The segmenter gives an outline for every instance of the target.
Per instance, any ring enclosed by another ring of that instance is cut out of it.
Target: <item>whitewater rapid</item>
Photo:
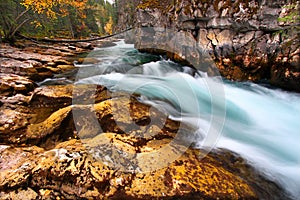
[[[239,154],[251,164],[264,173],[271,179],[279,183],[296,199],[300,196],[300,99],[300,95],[275,89],[271,89],[252,83],[234,83],[224,82],[219,78],[210,78],[199,72],[200,76],[193,77],[190,69],[181,66],[171,61],[137,52],[134,47],[121,41],[117,46],[95,50],[91,56],[96,56],[101,61],[98,65],[82,64],[77,76],[76,84],[97,84],[104,85],[111,90],[134,92],[140,94],[144,102],[157,106],[162,106],[175,119],[187,122],[199,128],[202,135],[199,140],[194,142],[200,148],[208,144],[216,148],[226,148]],[[207,137],[211,129],[218,133],[213,137],[214,141],[204,142],[203,138]],[[142,62],[148,57],[155,61]]]

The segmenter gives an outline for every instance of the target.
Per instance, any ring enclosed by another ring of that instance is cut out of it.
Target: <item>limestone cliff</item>
[[[272,84],[288,89],[300,91],[299,40],[299,15],[296,13],[299,8],[299,1],[291,0],[276,0],[272,1],[260,0],[248,0],[244,1],[240,0],[235,1],[229,0],[215,0],[211,1],[203,0],[168,0],[158,1],[143,0],[138,3],[135,1],[129,5],[136,8],[135,13],[130,14],[130,12],[124,13],[124,7],[120,11],[121,20],[120,23],[124,28],[124,23],[125,15],[128,22],[137,28],[148,27],[137,33],[136,44],[137,49],[144,49],[146,38],[150,36],[150,43],[154,40],[167,43],[174,38],[161,33],[158,28],[166,28],[175,32],[179,32],[192,37],[202,50],[207,51],[222,75],[228,79],[241,81],[248,80],[254,81],[267,80]],[[193,57],[199,60],[199,55],[194,56],[192,52],[188,52],[178,55],[182,58]],[[155,32],[149,35],[149,28]],[[178,41],[179,44],[184,41]]]

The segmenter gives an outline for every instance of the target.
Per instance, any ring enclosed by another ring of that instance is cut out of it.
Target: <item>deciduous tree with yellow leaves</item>
[[[9,0],[5,1],[0,1],[0,12],[5,11],[6,9],[6,13],[1,13],[1,22],[0,27],[2,28],[5,39],[12,42],[14,39],[15,35],[19,29],[25,25],[28,21],[33,21],[32,15],[35,13],[41,15],[46,15],[47,18],[55,20],[59,16],[65,16],[70,15],[71,11],[74,15],[74,13],[81,18],[85,18],[85,13],[83,12],[86,7],[88,0]],[[37,20],[35,24],[40,24]]]
[[[106,33],[108,34],[112,34],[113,32],[113,23],[114,25],[113,20],[111,15],[109,18],[109,20],[106,24],[104,28]]]
[[[69,8],[72,7],[76,9],[78,13],[84,17],[84,15],[83,10],[86,8],[87,0],[23,0],[20,4],[24,5],[27,10],[31,10],[30,9],[39,14],[43,14],[45,13],[48,17],[53,18],[57,18],[57,15],[62,15],[64,16],[69,14]]]

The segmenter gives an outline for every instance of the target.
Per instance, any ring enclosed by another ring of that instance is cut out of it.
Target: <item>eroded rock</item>
[[[35,147],[15,148],[1,145],[0,148],[1,155],[0,166],[0,191],[11,188],[26,186],[28,180],[31,175],[31,172],[36,165],[38,161],[38,154],[42,153],[43,151],[41,148]]]
[[[217,157],[208,155],[205,159],[199,160],[198,158],[202,151],[194,150],[188,150],[182,154],[174,161],[165,166],[158,167],[154,170],[150,171],[139,171],[136,169],[142,169],[146,160],[141,160],[144,154],[151,154],[155,155],[156,151],[171,143],[171,139],[164,139],[163,143],[156,142],[156,144],[150,142],[144,146],[147,151],[139,151],[125,141],[117,140],[118,134],[114,133],[105,133],[104,136],[99,135],[94,138],[79,140],[74,139],[59,144],[52,149],[48,151],[35,147],[25,148],[13,148],[6,146],[1,146],[1,155],[3,159],[1,170],[2,177],[0,187],[1,192],[5,188],[6,195],[13,195],[22,185],[23,191],[19,194],[25,194],[29,193],[40,197],[47,196],[53,198],[57,197],[68,198],[119,199],[172,199],[176,198],[185,199],[201,199],[205,198],[212,199],[222,198],[231,199],[258,199],[257,191],[247,182],[252,174],[245,174],[241,171],[240,177],[233,173],[235,169],[227,165],[223,166],[218,163],[223,154],[217,154]],[[134,169],[130,171],[117,167],[108,162],[103,162],[103,158],[113,160],[127,166],[128,162],[137,161]],[[127,160],[119,156],[118,151],[135,155],[131,160]],[[112,153],[103,149],[101,151],[105,156],[100,159],[98,151],[104,145],[111,148]],[[242,169],[246,166],[241,163],[239,167]],[[269,182],[262,180],[263,184],[269,184]],[[9,156],[15,156],[13,162]],[[30,188],[36,188],[34,193]],[[109,140],[103,140],[104,137]],[[280,191],[274,191],[275,194]],[[176,148],[180,148],[179,144]]]
[[[221,75],[229,80],[246,81],[252,81],[269,80],[271,84],[290,90],[300,91],[299,84],[300,80],[299,55],[299,31],[296,30],[300,23],[293,20],[287,20],[290,16],[292,12],[297,12],[292,6],[299,6],[299,2],[279,1],[270,3],[266,1],[253,0],[245,2],[239,1],[226,1],[214,0],[209,3],[206,1],[164,1],[163,5],[146,0],[136,3],[137,12],[131,15],[125,12],[123,8],[120,8],[120,27],[123,27],[122,21],[127,20],[132,17],[131,23],[136,27],[135,34],[135,47],[140,50],[162,54],[166,50],[172,52],[167,54],[170,58],[180,62],[181,60],[172,55],[177,55],[198,69],[206,72],[212,76]],[[200,63],[203,59],[202,52],[207,52],[209,62]],[[181,35],[190,35],[187,37],[181,37]],[[229,60],[229,62],[224,62],[224,60]],[[216,63],[216,69],[210,70],[215,67]],[[189,41],[191,37],[193,41]]]
[[[8,108],[2,108],[0,111],[1,115],[0,116],[0,143],[5,144],[18,143],[23,142],[28,138],[25,134],[27,126],[30,124],[29,121],[32,116],[32,115],[28,114],[28,109],[23,108],[25,109],[20,108],[15,110]]]
[[[247,199],[266,198],[269,194],[261,190],[264,184],[268,184],[268,190],[285,197],[282,189],[266,180],[244,162],[238,164],[239,173],[236,169],[237,165],[231,162],[237,160],[244,161],[228,151],[226,155],[221,152],[207,155],[204,159],[200,159],[205,152],[190,149],[186,139],[186,134],[191,135],[194,130],[184,124],[170,120],[166,114],[148,105],[140,103],[135,96],[130,96],[123,94],[116,94],[107,99],[94,104],[74,104],[57,110],[40,122],[33,119],[31,111],[24,108],[23,113],[17,113],[18,109],[12,113],[2,114],[3,125],[10,124],[6,121],[9,115],[16,126],[8,127],[7,131],[1,132],[1,143],[8,144],[16,143],[20,147],[13,147],[5,145],[0,146],[0,193],[3,198],[19,198],[24,195],[40,198],[53,198],[74,199],[78,198],[99,199],[172,199],[176,198],[185,199],[215,199],[219,198],[232,199]],[[49,87],[43,91],[39,91],[44,100],[53,98],[52,103],[56,102],[55,99],[64,96],[71,100],[71,86],[57,87],[56,93],[51,93],[56,87]],[[10,133],[19,133],[19,139]],[[4,141],[4,133],[10,135]],[[28,119],[23,118],[27,111]],[[254,182],[259,182],[258,187]],[[229,160],[228,156],[233,156]],[[248,177],[256,177],[252,179]]]
[[[30,188],[26,188],[28,189],[19,189],[15,191],[7,192],[0,192],[0,198],[3,200],[12,200],[10,199],[19,200],[29,200],[36,199],[38,198],[38,194],[33,190]]]
[[[18,94],[25,94],[25,95],[32,91],[35,87],[35,84],[30,80],[21,76],[16,75],[12,74],[0,74],[0,95],[3,96],[10,96]]]
[[[39,62],[30,60],[24,61],[14,60],[16,59],[10,58],[0,58],[0,63],[1,67],[0,71],[1,73],[10,74],[15,74],[17,75],[30,77],[32,78],[37,76],[38,75],[38,71],[34,68],[36,67],[40,67],[42,65]]]
[[[33,107],[55,107],[60,108],[65,107],[71,105],[72,101],[73,87],[72,85],[57,85],[53,86],[45,86],[37,88],[34,92],[30,101],[30,105]]]
[[[64,59],[60,56],[56,56],[49,54],[51,55],[45,54],[47,55],[24,50],[22,52],[20,49],[7,46],[3,45],[3,48],[0,54],[1,57],[13,59],[21,61],[26,61],[31,60],[36,61],[42,63],[53,62],[57,62],[57,60],[61,60]]]

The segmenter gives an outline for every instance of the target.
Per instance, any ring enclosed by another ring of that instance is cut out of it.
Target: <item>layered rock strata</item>
[[[213,64],[207,63],[210,65],[215,65],[220,74],[224,77],[231,80],[246,81],[256,81],[267,80],[272,84],[286,89],[300,91],[299,38],[299,1],[292,1],[288,0],[282,1],[277,0],[273,1],[249,0],[245,1],[216,0],[212,1],[200,0],[172,0],[156,1],[142,0],[136,7],[135,13],[123,13],[122,8],[120,11],[120,21],[133,21],[132,24],[137,30],[136,47],[139,49],[159,53],[168,53],[168,56],[176,60],[192,60],[191,64],[213,75],[217,75],[205,67],[201,61],[202,52],[208,53]],[[162,44],[167,45],[162,49],[156,44]],[[183,41],[187,38],[193,38],[194,41]],[[178,34],[183,35],[178,38]],[[129,20],[130,16],[134,19]]]

